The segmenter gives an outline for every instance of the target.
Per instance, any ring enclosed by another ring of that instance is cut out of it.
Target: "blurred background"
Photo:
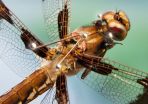
[[[147,6],[148,2],[147,0],[141,0],[143,1],[137,0],[103,0],[72,0],[72,12],[71,31],[80,26],[90,24],[93,20],[97,19],[97,15],[109,10],[124,10],[127,14],[131,22],[131,29],[128,34],[127,38],[122,42],[125,45],[116,45],[113,49],[109,50],[105,57],[138,69],[143,70],[148,72],[148,20],[148,16],[147,12],[148,8]],[[41,0],[7,0],[3,0],[4,3],[22,20],[31,31],[37,35],[40,39],[46,43],[50,41],[47,34],[45,29],[43,17],[42,10]],[[71,103],[72,104],[111,104],[110,101],[106,100],[103,96],[94,91],[88,87],[80,81],[74,77],[72,77],[68,79],[68,86],[70,95]],[[12,88],[15,85],[20,82],[23,78],[20,77],[15,74],[4,64],[3,64],[0,59],[0,95]],[[30,104],[39,104],[41,100],[44,96],[46,94],[44,94]]]

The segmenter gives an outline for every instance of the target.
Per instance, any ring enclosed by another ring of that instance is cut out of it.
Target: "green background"
[[[147,14],[148,6],[148,1],[146,0],[93,0],[72,0],[72,13],[71,30],[73,30],[78,27],[83,25],[87,25],[97,18],[97,15],[104,12],[108,10],[124,10],[127,14],[131,22],[131,28],[126,39],[122,42],[125,45],[116,45],[113,49],[109,50],[105,57],[127,65],[136,68],[143,70],[148,71],[148,19],[148,12]],[[50,41],[46,32],[44,25],[42,14],[41,4],[41,0],[3,0],[8,7],[29,27],[31,31],[33,31],[40,39],[46,43]],[[110,103],[101,96],[97,95],[97,93],[88,88],[80,82],[75,79],[71,78],[70,80],[69,78],[69,89],[71,101],[72,104],[108,104]],[[19,78],[14,75],[13,75],[15,82],[8,79],[10,81],[4,80],[0,80],[0,84],[3,84],[2,87],[6,86],[6,89],[10,89],[12,85],[16,84]],[[8,74],[7,72],[3,70],[5,68],[1,68],[0,70],[3,74],[0,78],[5,78],[4,73]],[[35,104],[39,104],[39,100],[43,97],[40,98],[33,103]],[[5,83],[10,83],[8,84]]]

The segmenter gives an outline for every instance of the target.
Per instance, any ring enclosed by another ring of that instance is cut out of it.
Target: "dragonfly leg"
[[[87,76],[91,71],[90,69],[85,69],[81,76],[81,79],[85,79]]]

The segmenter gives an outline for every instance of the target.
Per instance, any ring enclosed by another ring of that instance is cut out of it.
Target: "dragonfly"
[[[0,0],[0,41],[1,45],[0,52],[0,59],[7,65],[17,74],[23,77],[27,77],[23,81],[15,86],[8,92],[0,96],[0,104],[26,104],[30,102],[45,92],[48,91],[47,93],[41,102],[41,104],[69,104],[70,102],[67,86],[67,77],[77,76],[78,80],[80,80],[93,89],[104,96],[115,104],[147,104],[148,84],[148,73],[139,70],[119,63],[115,61],[103,57],[107,51],[111,49],[116,45],[122,43],[118,42],[125,39],[130,28],[130,22],[125,12],[120,10],[121,11],[110,11],[106,12],[96,20],[92,22],[92,24],[88,26],[83,26],[78,28],[71,32],[70,29],[71,8],[71,0],[42,0],[44,13],[44,17],[50,40],[51,39],[50,43],[45,44],[32,33],[20,20],[4,3]]]

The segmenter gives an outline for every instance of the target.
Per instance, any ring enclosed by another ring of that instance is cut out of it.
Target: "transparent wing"
[[[48,92],[45,96],[41,102],[41,104],[69,104],[70,102],[69,101],[69,97],[67,87],[67,80],[65,75],[63,74],[59,76],[58,76],[55,84],[53,88],[50,90]]]
[[[144,97],[148,91],[148,73],[144,72],[138,70],[121,64],[114,61],[113,61],[106,59],[93,57],[85,57],[85,60],[83,60],[87,65],[88,63],[88,67],[84,66],[89,69],[92,71],[83,79],[81,79],[82,77],[83,72],[79,73],[78,76],[81,80],[89,86],[97,91],[106,97],[110,100],[113,101],[114,104],[138,104],[136,103],[132,103],[141,100],[142,103],[137,103],[140,104],[146,104],[144,100],[148,99],[145,97],[144,99]],[[91,67],[91,69],[90,69],[89,64]],[[88,59],[90,58],[90,60]],[[79,58],[80,60],[80,57]],[[147,101],[148,103],[148,100]]]
[[[65,37],[68,34],[69,30],[69,26],[70,20],[69,22],[70,16],[70,12],[71,8],[70,7],[70,2],[72,1],[68,0],[42,0],[44,17],[45,22],[48,34],[51,40],[54,41],[58,40],[60,37],[60,39]]]
[[[56,92],[56,86],[54,85],[52,89],[49,90],[43,99],[40,104],[58,104],[55,97],[56,95],[55,96]]]
[[[36,50],[32,50],[33,46],[36,47],[43,44],[40,40],[33,36],[32,34],[11,11],[4,5],[2,1],[0,1],[0,59],[16,73],[21,76],[25,76],[32,73],[34,70],[40,67],[43,61],[43,57],[44,59],[46,57],[46,53],[48,49],[46,47],[41,49]]]

